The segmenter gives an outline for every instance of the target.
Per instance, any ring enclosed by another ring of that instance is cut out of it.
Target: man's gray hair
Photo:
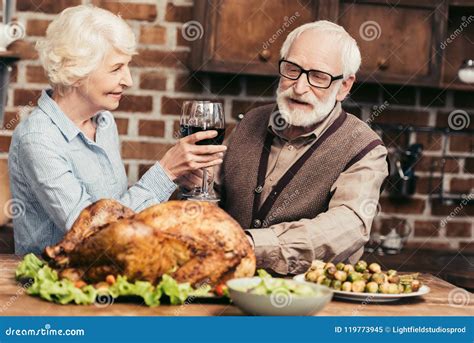
[[[287,58],[290,48],[294,41],[298,38],[300,34],[308,30],[315,30],[326,33],[333,36],[336,42],[339,42],[341,47],[341,54],[344,78],[356,74],[361,64],[361,56],[359,48],[354,38],[341,26],[326,20],[321,20],[302,25],[292,31],[287,37],[281,48],[280,53],[281,58]]]

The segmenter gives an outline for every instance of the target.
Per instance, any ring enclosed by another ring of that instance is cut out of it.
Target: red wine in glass
[[[224,141],[225,135],[225,129],[223,128],[206,128],[195,126],[180,125],[180,133],[182,137],[184,137],[198,132],[214,130],[218,132],[218,134],[216,137],[209,139],[205,139],[197,142],[196,144],[199,145],[222,145]]]

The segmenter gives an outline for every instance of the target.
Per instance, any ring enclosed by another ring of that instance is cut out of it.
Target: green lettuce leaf
[[[18,266],[16,270],[16,277],[17,279],[24,278],[34,278],[39,269],[43,267],[45,263],[39,259],[34,254],[30,253],[30,254],[25,255],[22,261]]]
[[[258,269],[257,272],[258,276],[263,279],[266,278],[272,278],[272,277],[268,272],[263,269]]]
[[[195,296],[202,296],[208,294],[211,289],[210,285],[204,285],[194,290],[189,283],[179,283],[167,274],[163,275],[162,280],[156,287],[147,281],[141,281],[129,282],[125,276],[118,276],[114,284],[106,288],[97,289],[90,285],[80,288],[76,287],[74,283],[67,279],[59,280],[57,272],[51,268],[33,254],[28,254],[18,266],[16,272],[17,279],[24,278],[30,278],[34,281],[27,290],[27,294],[41,297],[46,300],[62,304],[74,303],[80,305],[88,305],[92,304],[96,301],[98,296],[109,296],[115,299],[121,296],[137,296],[142,297],[147,306],[156,306],[160,305],[160,300],[163,294],[168,296],[172,305],[183,304],[188,297]]]
[[[208,295],[212,289],[210,285],[209,285],[206,284],[201,286],[196,289],[191,290],[191,291],[188,296],[191,297],[200,297]]]
[[[182,283],[180,284],[170,276],[166,274],[164,274],[160,283],[157,287],[161,288],[162,292],[168,296],[172,305],[176,305],[183,304],[193,290],[189,283]]]
[[[142,297],[144,301],[147,306],[156,306],[160,305],[160,300],[162,293],[160,287],[154,287],[150,282],[146,281],[137,281],[134,283],[129,282],[125,276],[118,276],[116,281],[113,285],[108,288],[108,291],[112,297],[116,298],[120,296],[134,295]]]

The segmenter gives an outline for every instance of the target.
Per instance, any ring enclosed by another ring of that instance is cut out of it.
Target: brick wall
[[[385,233],[389,227],[400,225],[404,220],[414,227],[408,242],[410,246],[438,249],[452,249],[473,250],[473,224],[474,206],[463,203],[455,203],[451,205],[442,204],[439,200],[430,199],[430,194],[437,195],[442,184],[445,193],[474,195],[474,135],[465,133],[461,129],[454,134],[447,136],[439,132],[430,133],[426,132],[406,130],[402,132],[396,131],[385,131],[382,138],[389,149],[405,147],[407,143],[422,143],[424,148],[423,154],[416,164],[417,185],[415,194],[410,200],[396,201],[390,199],[387,192],[383,192],[380,204],[381,212],[376,221]],[[421,127],[449,128],[449,114],[455,111],[465,111],[469,117],[470,125],[464,127],[472,130],[474,126],[474,102],[471,92],[420,87],[365,84],[357,84],[346,104],[354,107],[362,119],[377,124],[401,124],[406,126]],[[446,160],[444,179],[441,179],[441,171],[443,147],[446,147],[445,156]]]
[[[14,18],[25,24],[27,38],[13,44],[12,49],[20,53],[22,58],[13,69],[3,130],[0,131],[0,159],[6,159],[11,135],[21,116],[26,115],[35,103],[41,89],[45,88],[46,81],[33,46],[37,38],[43,36],[47,26],[57,13],[67,7],[90,2],[122,15],[130,24],[138,38],[140,54],[134,58],[131,70],[134,84],[123,99],[115,115],[119,127],[123,157],[127,170],[130,184],[134,182],[173,144],[178,123],[180,106],[185,99],[214,99],[223,101],[228,123],[232,126],[237,115],[255,106],[272,101],[277,82],[276,78],[235,75],[220,75],[205,73],[192,74],[186,67],[186,60],[190,53],[189,42],[182,37],[181,30],[184,23],[192,19],[192,1],[141,0],[135,1],[35,0],[17,0],[17,11]],[[443,144],[447,144],[450,157],[446,166],[447,174],[443,181],[445,189],[461,193],[472,193],[474,185],[474,136],[465,134],[453,136],[446,142],[441,134],[410,133],[410,142],[422,142],[425,146],[424,155],[418,163],[419,182],[416,193],[412,200],[401,203],[390,201],[385,193],[381,200],[380,222],[384,227],[396,220],[407,220],[414,228],[409,241],[412,245],[436,248],[457,248],[474,250],[472,243],[474,235],[473,206],[447,206],[429,200],[429,193],[435,191],[441,182],[439,164]],[[345,105],[348,110],[366,120],[382,123],[396,123],[426,126],[447,127],[448,114],[457,109],[466,110],[470,116],[470,129],[474,126],[472,93],[461,91],[444,91],[426,88],[363,84],[357,84]],[[383,136],[387,146],[403,145],[402,136],[388,133]],[[430,167],[435,163],[434,181],[429,188]],[[389,105],[383,111],[375,112],[374,106],[384,104]]]

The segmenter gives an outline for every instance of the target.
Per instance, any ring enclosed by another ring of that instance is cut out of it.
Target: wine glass
[[[180,122],[180,129],[179,134],[180,138],[186,137],[190,134],[188,129],[189,127],[189,121],[192,116],[191,115],[192,108],[194,104],[205,103],[209,103],[209,101],[184,101],[182,105],[181,111]],[[201,190],[200,186],[196,185],[193,190],[187,191],[181,187],[179,194],[179,198],[184,199],[191,197],[191,196],[200,194]]]
[[[217,136],[211,139],[207,139],[199,141],[195,144],[200,145],[219,145],[223,144],[225,133],[225,121],[223,108],[221,103],[201,102],[196,102],[192,104],[191,114],[188,120],[188,134],[191,134],[202,131],[214,130],[218,132]],[[214,194],[212,185],[213,183],[213,178],[209,179],[207,168],[203,168],[203,178],[201,190],[195,190],[189,199],[194,200],[214,202],[218,202],[220,199]]]
[[[186,137],[188,134],[187,130],[188,126],[189,116],[190,118],[190,113],[193,102],[194,101],[184,101],[181,108],[180,125],[180,130],[179,134],[180,138]]]

